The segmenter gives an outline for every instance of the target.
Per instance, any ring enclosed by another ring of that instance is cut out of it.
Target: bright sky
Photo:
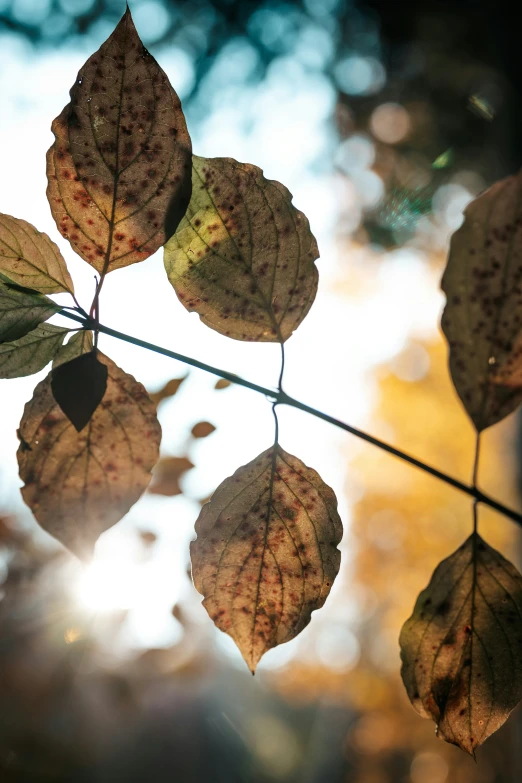
[[[349,193],[329,167],[335,139],[330,120],[336,93],[327,78],[302,60],[311,47],[297,44],[294,54],[275,59],[262,85],[247,87],[236,76],[247,71],[254,55],[245,43],[231,42],[228,54],[219,60],[203,88],[209,103],[204,119],[187,117],[195,153],[208,156],[229,156],[261,166],[267,176],[282,181],[293,192],[295,205],[307,214],[321,250],[319,295],[309,315],[287,345],[286,391],[306,402],[355,425],[371,428],[372,386],[371,368],[401,352],[409,337],[434,335],[441,301],[437,282],[416,249],[402,249],[381,266],[378,251],[348,251],[336,241],[335,228],[341,216],[358,224],[361,198],[379,199],[379,180],[369,169],[371,141],[364,140],[358,158],[359,176]],[[127,608],[131,610],[118,639],[107,642],[119,649],[167,645],[176,640],[180,628],[169,613],[174,602],[191,591],[186,575],[188,546],[200,505],[185,498],[144,497],[117,526],[101,537],[91,569],[79,579],[79,567],[71,565],[67,586],[84,605],[93,609]],[[57,232],[46,200],[45,154],[53,139],[49,124],[68,101],[68,91],[86,57],[100,45],[107,30],[81,48],[38,54],[12,36],[0,39],[0,212],[27,219],[59,244],[73,276],[78,297],[84,306],[90,303],[94,288],[93,270],[75,254]],[[160,252],[145,262],[110,274],[104,284],[100,317],[105,324],[268,385],[277,382],[279,346],[240,343],[215,334],[181,306],[167,280]],[[206,418],[218,427],[213,436],[190,445],[189,456],[197,467],[186,475],[183,486],[189,496],[204,497],[237,468],[271,445],[274,426],[268,401],[240,387],[214,392],[215,377],[193,370],[177,396],[161,409],[164,454],[183,455],[193,423]],[[279,414],[281,445],[317,470],[337,494],[342,518],[349,525],[349,502],[344,492],[352,443],[344,433],[296,411],[282,409]],[[0,509],[14,509],[36,528],[18,493],[16,429],[26,402],[40,376],[1,382],[2,414],[0,425]],[[101,335],[100,348],[153,391],[170,378],[186,373],[183,365]],[[324,611],[311,623],[323,629],[323,648],[351,650],[343,620],[347,613],[335,599],[335,588]],[[193,76],[188,56],[174,48],[160,53],[151,48],[182,97]],[[267,656],[265,665],[276,665],[308,642],[310,627],[297,639]],[[141,555],[136,529],[152,530],[160,536],[147,559]],[[366,264],[370,283],[357,298],[351,298],[352,280],[358,282]],[[237,661],[240,655],[222,634],[219,640]],[[349,534],[344,534],[344,567],[349,567]],[[383,79],[382,66],[375,78]]]

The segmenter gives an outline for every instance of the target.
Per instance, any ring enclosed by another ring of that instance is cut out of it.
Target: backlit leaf
[[[480,431],[504,418],[518,406],[522,399],[522,217],[520,206],[522,197],[522,173],[497,183],[476,199],[466,209],[464,223],[452,238],[448,263],[441,283],[447,302],[442,319],[442,328],[450,346],[450,371],[457,391],[476,428]]]
[[[503,724],[522,696],[522,577],[513,565],[474,533],[459,549],[438,565],[428,586],[419,596],[412,615],[401,631],[402,678],[413,706],[424,717],[430,717],[436,722],[438,736],[473,755],[476,748]]]
[[[45,294],[74,291],[73,283],[63,258],[56,244],[45,234],[26,221],[0,213],[0,279]]]
[[[165,246],[164,262],[168,276],[180,300],[188,310],[197,312],[204,323],[222,334],[239,340],[284,342],[299,325],[309,311],[317,290],[318,274],[314,261],[319,255],[316,241],[311,232],[307,218],[292,205],[290,192],[278,182],[266,179],[258,167],[228,158],[208,159],[194,156],[192,197],[186,214],[175,233]]]
[[[183,474],[194,467],[193,463],[186,457],[164,457],[158,463],[154,471],[152,484],[149,489],[149,493],[171,497],[183,494],[179,482]]]
[[[67,329],[49,324],[42,324],[24,336],[14,341],[0,344],[0,378],[6,379],[27,376],[37,372],[44,368],[58,353],[67,334]]]
[[[198,439],[207,437],[215,431],[216,427],[209,422],[203,421],[194,425],[191,431],[192,436]]]
[[[97,349],[81,354],[67,362],[63,362],[54,367],[51,374],[51,387],[54,398],[59,405],[61,409],[79,432],[87,425],[104,396],[107,386],[108,370],[106,364],[99,359]]]
[[[6,285],[0,282],[0,342],[12,342],[26,335],[61,309],[58,305],[48,298],[40,294]]]
[[[196,526],[197,539],[191,543],[192,572],[195,586],[204,597],[203,603],[214,624],[233,637],[252,673],[264,652],[295,637],[310,621],[312,611],[323,606],[339,569],[340,555],[337,546],[342,536],[342,524],[337,511],[337,501],[333,490],[325,484],[316,472],[278,446],[275,452],[270,448],[222,482],[200,513]]]
[[[86,427],[79,433],[55,401],[51,389],[51,373],[36,388],[32,400],[26,405],[19,430],[20,446],[17,454],[21,478],[25,485],[22,489],[23,498],[42,527],[81,558],[90,556],[97,538],[122,518],[139,498],[149,483],[152,469],[158,458],[161,433],[154,406],[142,385],[99,352],[98,357],[108,368],[107,388],[103,399]]]
[[[67,343],[61,347],[53,362],[53,369],[82,355],[92,351],[93,347],[93,335],[91,331],[87,330],[81,330],[74,333]]]
[[[128,8],[113,33],[95,54],[82,67],[70,92],[71,100],[51,126],[57,140],[47,153],[48,199],[59,230],[81,257],[102,273],[144,260],[158,249],[173,232],[184,213],[190,197],[190,169],[191,145],[179,99],[162,69],[141,43]]]

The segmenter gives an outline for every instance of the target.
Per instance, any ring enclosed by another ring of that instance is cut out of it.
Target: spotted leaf
[[[86,427],[79,433],[53,398],[50,374],[36,387],[33,398],[25,407],[19,430],[20,446],[17,453],[20,475],[23,482],[22,495],[42,528],[80,557],[89,557],[98,537],[122,518],[139,498],[149,483],[152,469],[158,458],[161,433],[154,406],[143,386],[99,352],[97,357],[109,369],[105,395]]]
[[[438,565],[428,586],[419,596],[412,615],[403,626],[400,638],[403,681],[413,706],[424,717],[431,717],[437,725],[437,736],[474,755],[475,749],[503,724],[522,696],[522,577],[515,567],[474,533],[458,550]]]
[[[448,263],[441,283],[447,299],[442,319],[442,328],[450,347],[450,371],[456,389],[477,430],[482,430],[501,420],[515,409],[522,400],[522,181],[522,173],[499,182],[475,199],[467,208],[463,225],[452,237]]]
[[[239,340],[282,342],[289,338],[308,313],[317,291],[318,275],[314,261],[319,255],[316,241],[311,232],[307,218],[293,206],[291,193],[278,182],[266,179],[259,168],[227,158],[208,159],[194,156],[192,196],[188,209],[176,232],[165,246],[164,261],[167,274],[180,300],[189,311],[197,312],[204,323],[222,334]]]
[[[70,242],[78,254],[102,274],[144,260],[158,249],[173,232],[184,213],[190,197],[190,171],[191,145],[179,99],[159,65],[141,43],[128,8],[116,29],[101,47],[83,66],[70,92],[71,101],[51,125],[56,141],[47,153],[48,199],[59,230]]]
[[[233,637],[252,673],[266,651],[295,637],[310,621],[312,612],[324,604],[339,569],[340,555],[337,546],[343,534],[335,495],[315,471],[277,446],[266,451],[222,483],[202,510],[196,523],[197,539],[191,543],[192,572],[195,586],[204,597],[203,603],[214,624]]]

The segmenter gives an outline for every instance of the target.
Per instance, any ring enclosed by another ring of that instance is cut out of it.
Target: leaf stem
[[[473,465],[472,482],[472,488],[478,493],[477,485],[480,454],[480,431],[477,431],[475,445],[474,461]],[[475,496],[473,503],[473,530],[474,534],[477,534],[478,524],[478,508],[477,510],[478,500]]]
[[[279,393],[283,393],[283,389],[282,386],[285,367],[285,356],[284,343],[281,339],[280,345],[281,349],[281,362],[280,373],[278,381],[278,389]]]
[[[284,404],[302,411],[331,424],[425,472],[473,498],[477,501],[495,510],[522,527],[522,515],[480,491],[475,485],[468,485],[379,439],[293,398],[282,391],[267,388],[229,372],[189,357],[96,323],[92,318],[84,318],[77,314],[61,309],[60,314],[83,324],[86,329],[98,328],[99,332],[158,354],[163,355],[204,371],[261,394],[278,404]]]

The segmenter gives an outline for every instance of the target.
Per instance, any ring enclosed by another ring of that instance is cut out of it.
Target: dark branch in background
[[[522,515],[481,492],[475,485],[468,485],[388,444],[381,440],[291,397],[281,390],[271,389],[251,382],[234,374],[170,350],[131,336],[97,323],[91,318],[85,318],[73,312],[62,310],[61,314],[80,323],[87,329],[96,328],[99,332],[168,357],[232,382],[268,397],[276,404],[284,404],[302,411],[325,421],[345,431],[418,468],[473,498],[476,503],[482,503],[510,519],[522,527]],[[474,482],[476,479],[476,473],[474,469]]]

